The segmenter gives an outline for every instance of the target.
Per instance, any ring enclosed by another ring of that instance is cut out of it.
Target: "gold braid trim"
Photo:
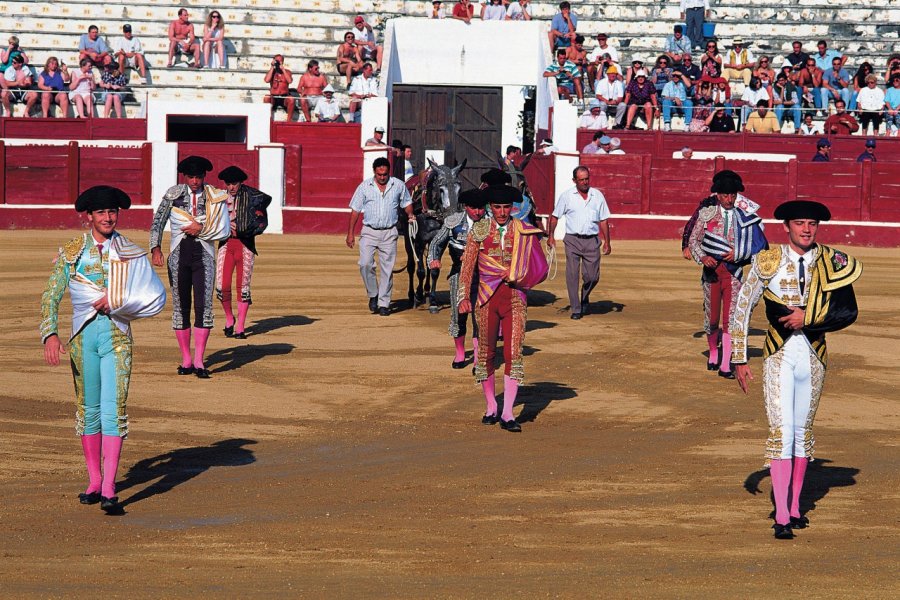
[[[68,264],[75,264],[83,252],[86,246],[87,234],[84,234],[71,240],[65,244],[61,250],[62,257]]]
[[[473,224],[471,231],[472,236],[479,244],[486,239],[490,233],[492,219],[488,218],[483,218]]]
[[[763,279],[770,279],[775,276],[780,266],[782,257],[782,249],[781,245],[777,245],[766,250],[762,250],[755,256],[756,262],[756,270]]]

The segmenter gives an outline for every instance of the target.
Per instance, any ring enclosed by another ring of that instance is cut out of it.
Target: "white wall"
[[[247,148],[252,149],[257,146],[270,143],[270,130],[271,108],[268,104],[234,103],[184,102],[171,102],[148,99],[147,108],[147,140],[153,142],[167,142],[167,116],[172,115],[235,116],[245,116],[247,120]]]

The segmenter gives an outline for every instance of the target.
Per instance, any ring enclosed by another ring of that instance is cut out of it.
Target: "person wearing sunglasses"
[[[225,41],[224,37],[225,29],[225,24],[220,12],[216,10],[212,10],[208,16],[204,27],[202,40],[203,56],[203,63],[206,68],[217,68],[222,69],[226,68]]]

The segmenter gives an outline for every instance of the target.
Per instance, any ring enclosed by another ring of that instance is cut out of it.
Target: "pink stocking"
[[[803,487],[804,479],[809,461],[806,457],[794,457],[793,460],[792,485],[791,483],[792,496],[790,506],[790,516],[796,518],[800,518],[801,516],[799,505],[801,492]]]
[[[235,319],[234,315],[231,300],[223,300],[221,301],[226,320],[226,327],[232,327],[235,323]]]
[[[465,338],[461,336],[454,338],[454,342],[456,351],[454,362],[461,362],[465,360]]]
[[[493,375],[486,380],[482,382],[483,389],[486,403],[485,416],[496,416],[497,412],[497,404],[495,394]]]
[[[179,347],[182,353],[182,367],[186,368],[190,368],[192,365],[190,348],[191,336],[191,330],[189,329],[176,329],[175,332]]]
[[[709,355],[708,364],[717,364],[719,355],[718,352],[718,340],[719,330],[715,330],[707,336],[709,348]]]
[[[246,319],[250,304],[249,302],[238,301],[238,317],[235,332],[238,333],[244,332]]]
[[[101,485],[101,433],[82,435],[81,438],[85,461],[89,476],[89,484],[85,492],[87,494],[96,493],[100,491]]]
[[[473,361],[477,361],[478,353],[478,339],[477,337],[473,337]]]
[[[771,476],[776,509],[775,522],[781,525],[787,525],[790,521],[788,507],[788,491],[791,481],[792,459],[777,459],[771,460],[770,471]]]
[[[729,333],[722,333],[722,354],[720,367],[720,371],[727,373],[731,371],[730,356],[731,358],[731,337]]]
[[[507,375],[504,375],[504,386],[503,409],[501,416],[502,421],[507,421],[514,420],[513,410],[518,390],[519,385],[517,380],[513,379]]]
[[[111,498],[115,497],[115,481],[122,445],[122,437],[116,436],[102,435],[102,442],[103,464],[103,474],[101,495],[107,498]]]
[[[207,343],[210,333],[210,329],[194,327],[194,334],[195,338],[194,347],[194,355],[193,364],[194,368],[204,368],[204,364],[203,359]]]

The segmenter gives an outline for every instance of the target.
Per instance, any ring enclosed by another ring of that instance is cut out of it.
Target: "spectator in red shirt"
[[[836,113],[828,117],[824,124],[823,130],[825,134],[831,134],[848,135],[859,130],[859,125],[852,115],[846,112],[845,107],[845,102],[841,99],[835,100],[835,107]]]
[[[474,15],[474,7],[469,0],[461,0],[455,4],[450,18],[464,21],[467,24],[469,24]]]

